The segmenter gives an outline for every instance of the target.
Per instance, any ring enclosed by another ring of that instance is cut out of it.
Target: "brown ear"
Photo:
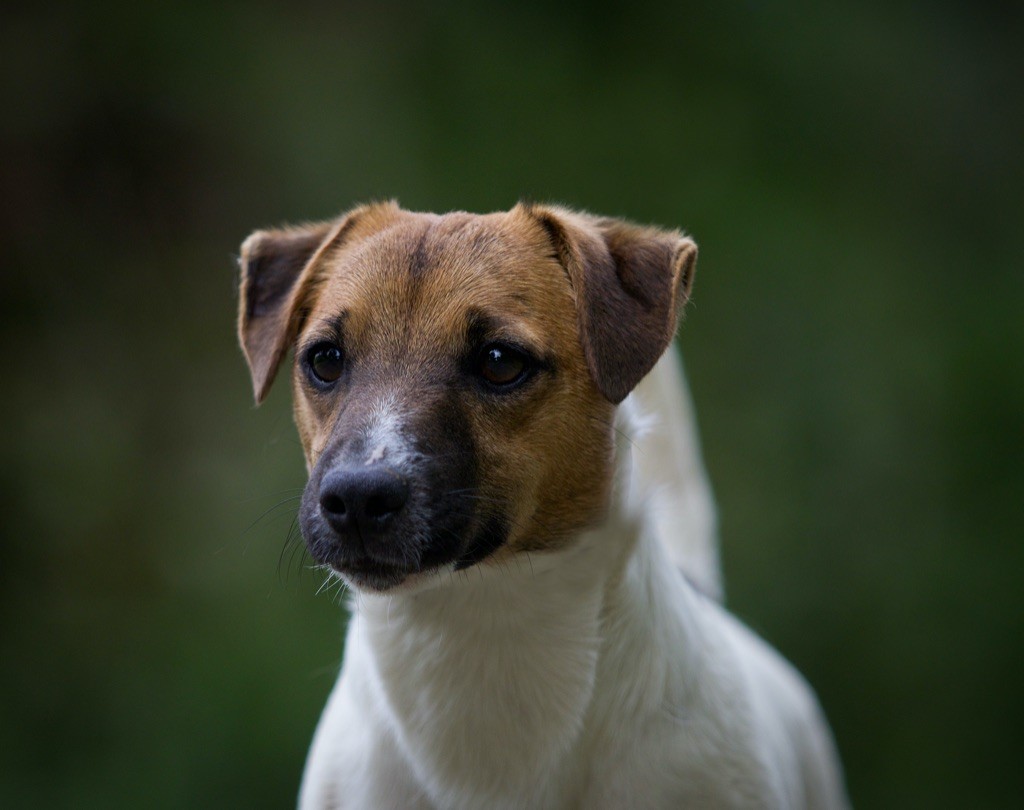
[[[326,222],[279,230],[256,231],[243,242],[239,261],[241,273],[238,330],[240,342],[251,372],[254,394],[257,404],[264,399],[292,337],[293,327],[293,293],[300,288],[299,279],[311,259],[337,224]]]
[[[544,226],[576,294],[577,314],[583,347],[593,379],[604,396],[613,403],[619,403],[653,367],[674,336],[684,304],[688,300],[694,274],[697,251],[696,243],[680,233],[639,226],[622,220],[598,218],[558,208],[532,206],[527,209]]]
[[[317,257],[330,248],[340,246],[354,238],[354,231],[365,223],[375,228],[380,226],[399,210],[394,202],[358,207],[337,220],[275,230],[256,231],[243,242],[239,261],[241,272],[238,329],[240,342],[250,369],[256,403],[262,402],[291,343],[301,327],[301,316],[312,292]]]

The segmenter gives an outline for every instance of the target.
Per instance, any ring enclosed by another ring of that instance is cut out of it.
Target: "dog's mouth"
[[[484,517],[475,528],[461,527],[459,532],[451,530],[430,539],[421,547],[398,543],[394,537],[387,551],[379,547],[369,552],[363,543],[355,544],[335,534],[321,521],[314,519],[303,521],[303,533],[314,561],[340,575],[351,588],[381,592],[399,587],[417,575],[445,570],[462,571],[483,561],[504,544],[507,538],[507,523],[502,517]]]
[[[456,562],[464,543],[464,529],[460,526],[435,526],[436,532],[429,532],[415,523],[396,526],[393,530],[377,536],[365,537],[356,530],[340,533],[331,528],[319,513],[300,514],[300,523],[309,553],[315,562],[339,574],[349,586],[359,590],[386,591],[398,587],[412,577]]]
[[[389,590],[403,583],[414,571],[402,566],[378,561],[367,557],[357,559],[337,560],[330,561],[326,564],[334,571],[339,574],[354,587],[381,592]]]
[[[455,562],[463,545],[463,532],[454,527],[444,532],[430,533],[415,525],[397,526],[395,530],[376,537],[363,537],[357,531],[338,533],[329,526],[319,513],[299,515],[303,534],[310,555],[316,563],[338,574],[354,589],[381,592],[399,587],[412,577]]]

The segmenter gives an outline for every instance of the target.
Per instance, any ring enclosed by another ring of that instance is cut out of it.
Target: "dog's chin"
[[[328,563],[329,567],[341,576],[349,586],[356,590],[382,593],[390,591],[400,587],[417,572],[404,568],[367,559],[359,561],[333,561]]]
[[[419,547],[401,546],[401,537],[392,538],[390,544],[377,543],[378,548],[368,551],[359,543],[346,542],[320,519],[302,519],[300,524],[309,554],[315,562],[339,575],[350,588],[359,592],[385,593],[418,588],[418,583],[439,579],[439,574],[454,568],[468,542],[453,531],[437,537],[426,538]],[[421,536],[425,533],[411,529],[406,533]]]
[[[457,580],[445,574],[451,574],[452,566],[448,565],[402,573],[396,572],[394,576],[361,573],[357,574],[331,566],[332,570],[339,574],[346,584],[353,592],[368,596],[410,595],[444,586]]]
[[[388,543],[378,542],[368,551],[363,543],[346,542],[315,514],[300,516],[300,525],[310,555],[317,564],[329,568],[343,579],[353,590],[366,593],[393,593],[398,590],[412,591],[452,579],[443,575],[461,571],[480,563],[505,542],[507,534],[504,521],[496,518],[485,520],[469,533],[463,525],[446,526],[443,531],[429,532],[418,526],[406,526],[395,532]],[[409,537],[418,539],[418,545],[408,544]]]
[[[337,574],[355,591],[367,593],[392,593],[398,590],[416,589],[422,581],[437,579],[439,571],[452,567],[453,563],[448,559],[449,555],[405,555],[405,559],[384,559],[364,553],[355,553],[343,550],[336,545],[321,543],[306,544],[314,561]]]

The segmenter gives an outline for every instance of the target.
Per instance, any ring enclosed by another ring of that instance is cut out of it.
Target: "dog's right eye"
[[[535,370],[530,358],[526,353],[503,343],[490,343],[483,347],[477,358],[475,373],[495,391],[509,391],[528,379]]]
[[[325,342],[314,345],[307,353],[307,364],[311,374],[317,381],[323,384],[329,384],[335,382],[341,377],[344,367],[344,356],[339,346]]]

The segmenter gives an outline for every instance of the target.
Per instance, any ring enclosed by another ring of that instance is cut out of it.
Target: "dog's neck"
[[[460,580],[408,595],[357,597],[348,644],[366,645],[367,681],[388,707],[397,737],[419,779],[444,806],[466,805],[468,796],[495,808],[501,795],[523,796],[524,785],[538,785],[536,807],[571,794],[574,785],[585,777],[576,764],[585,760],[578,749],[584,726],[601,727],[605,713],[621,716],[624,703],[639,711],[664,699],[666,684],[686,684],[691,627],[667,616],[678,612],[678,600],[668,600],[660,581],[680,576],[655,538],[630,512],[627,485],[604,526],[581,536],[569,550],[526,558],[502,568],[483,566],[453,575]],[[628,463],[629,450],[620,446],[620,476]],[[614,622],[615,633],[604,632]]]
[[[581,548],[579,565],[549,565],[536,559],[532,573],[526,560],[521,570],[466,572],[465,581],[404,597],[358,599],[355,633],[363,627],[381,694],[393,715],[400,746],[410,752],[410,763],[431,792],[461,788],[480,799],[521,794],[519,779],[551,783],[550,769],[574,743],[591,703],[601,645],[600,627],[604,582],[591,568]],[[449,795],[441,806],[459,806],[466,803],[459,795]]]

